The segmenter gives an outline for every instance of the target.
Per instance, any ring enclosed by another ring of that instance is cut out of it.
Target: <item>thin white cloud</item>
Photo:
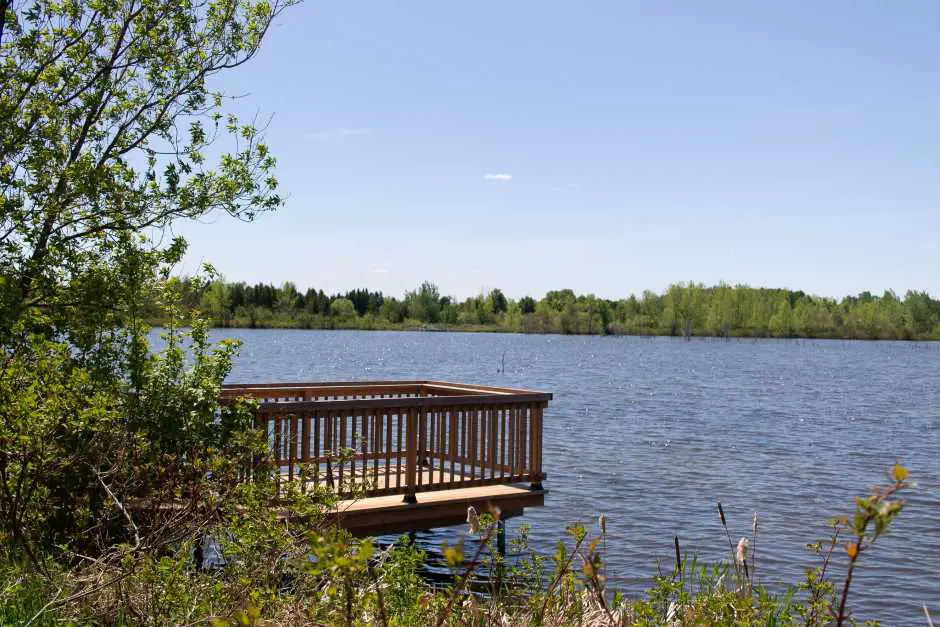
[[[352,128],[341,127],[333,129],[305,134],[306,139],[317,141],[323,141],[340,140],[351,137],[367,135],[372,134],[372,129],[366,127]]]
[[[379,267],[372,270],[372,273],[381,274],[386,274],[390,272],[391,271],[386,268]]]
[[[486,180],[497,181],[508,181],[512,180],[512,175],[505,173],[487,173],[482,177]]]

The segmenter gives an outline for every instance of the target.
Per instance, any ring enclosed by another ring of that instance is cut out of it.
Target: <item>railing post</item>
[[[529,455],[530,477],[530,490],[543,490],[541,479],[542,424],[543,409],[541,405],[533,405],[530,412],[530,446]]]
[[[417,412],[417,408],[409,408],[407,418],[406,441],[406,470],[404,503],[417,503],[416,492],[416,476],[418,456],[418,443]]]

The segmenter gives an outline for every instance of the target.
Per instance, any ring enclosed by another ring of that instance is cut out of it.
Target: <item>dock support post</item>
[[[505,522],[502,520],[497,520],[497,552],[501,558],[505,558],[506,550],[506,535]]]

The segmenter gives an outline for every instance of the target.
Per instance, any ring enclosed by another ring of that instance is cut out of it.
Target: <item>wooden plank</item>
[[[399,497],[387,496],[356,500],[341,501],[329,516],[339,525],[357,536],[405,532],[463,523],[466,519],[467,506],[473,506],[480,511],[487,511],[493,507],[499,507],[504,518],[509,518],[523,514],[524,507],[536,507],[544,504],[545,491],[533,491],[515,486],[494,485],[424,493],[416,504],[404,504]]]
[[[506,403],[539,403],[551,400],[551,394],[540,393],[534,394],[503,395],[495,394],[488,394],[461,396],[455,396],[403,397],[395,404],[403,407],[413,407],[434,408],[445,407],[452,404],[461,405],[502,405]],[[362,399],[303,401],[280,401],[262,402],[261,407],[267,411],[275,412],[279,411],[283,412],[303,410],[309,411],[317,408],[332,409],[362,409],[383,407],[389,405],[385,399],[377,398]]]

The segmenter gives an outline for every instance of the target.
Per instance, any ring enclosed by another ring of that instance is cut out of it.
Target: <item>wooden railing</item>
[[[344,495],[376,496],[402,493],[406,502],[415,502],[419,492],[498,484],[529,483],[533,489],[542,489],[542,423],[551,394],[534,391],[427,381],[395,381],[387,382],[337,383],[242,384],[224,386],[225,396],[249,395],[259,399],[258,426],[268,437],[280,481],[303,481],[305,486],[323,486]]]

